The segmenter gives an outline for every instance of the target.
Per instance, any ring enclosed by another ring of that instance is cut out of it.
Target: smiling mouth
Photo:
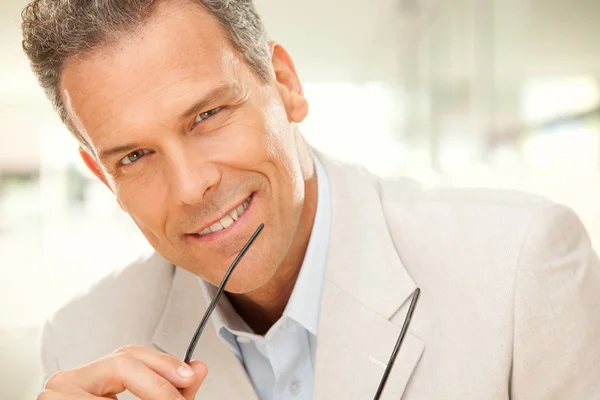
[[[221,231],[229,227],[244,214],[252,198],[251,194],[245,201],[227,214],[217,222],[205,229],[194,235],[202,236]]]

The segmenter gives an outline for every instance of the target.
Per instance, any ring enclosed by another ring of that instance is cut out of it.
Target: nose
[[[181,148],[171,154],[169,158],[169,172],[168,177],[170,184],[170,195],[175,204],[180,205],[193,205],[201,203],[206,195],[213,187],[217,185],[221,178],[221,174],[216,164],[190,146],[181,146]]]

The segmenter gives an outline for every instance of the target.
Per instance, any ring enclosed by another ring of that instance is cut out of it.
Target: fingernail
[[[187,365],[182,365],[177,368],[177,373],[181,376],[185,378],[188,378],[194,375],[194,372],[192,368]]]

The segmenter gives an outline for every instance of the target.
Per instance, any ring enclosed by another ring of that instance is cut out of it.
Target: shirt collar
[[[306,252],[300,272],[282,318],[289,318],[294,320],[315,336],[317,332],[323,281],[326,268],[331,222],[331,202],[329,182],[325,170],[317,156],[313,153],[313,157],[317,179],[317,205],[313,225]],[[223,295],[211,317],[217,331],[233,351],[238,352],[237,344],[231,335],[224,335],[224,331],[252,333],[252,331],[242,318],[238,315],[226,296]],[[216,287],[202,279],[198,278],[202,292],[208,305],[217,291]]]

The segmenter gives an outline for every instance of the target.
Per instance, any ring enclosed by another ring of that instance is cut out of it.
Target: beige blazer
[[[567,400],[600,399],[600,265],[580,220],[568,209],[538,197],[509,192],[472,190],[422,190],[411,180],[381,180],[356,167],[339,164],[320,154],[330,181],[333,207],[331,240],[322,300],[315,370],[314,399],[372,399],[403,322],[411,294],[418,285],[422,290],[420,302],[382,399],[425,400],[507,400]],[[136,263],[107,278],[56,313],[45,326],[43,337],[43,362],[47,375],[94,360],[126,344],[143,344],[182,357],[206,306],[195,276],[170,264],[157,254]],[[194,356],[207,363],[210,372],[196,399],[258,399],[242,365],[217,337],[213,326],[208,326]],[[134,398],[125,393],[120,399]]]

